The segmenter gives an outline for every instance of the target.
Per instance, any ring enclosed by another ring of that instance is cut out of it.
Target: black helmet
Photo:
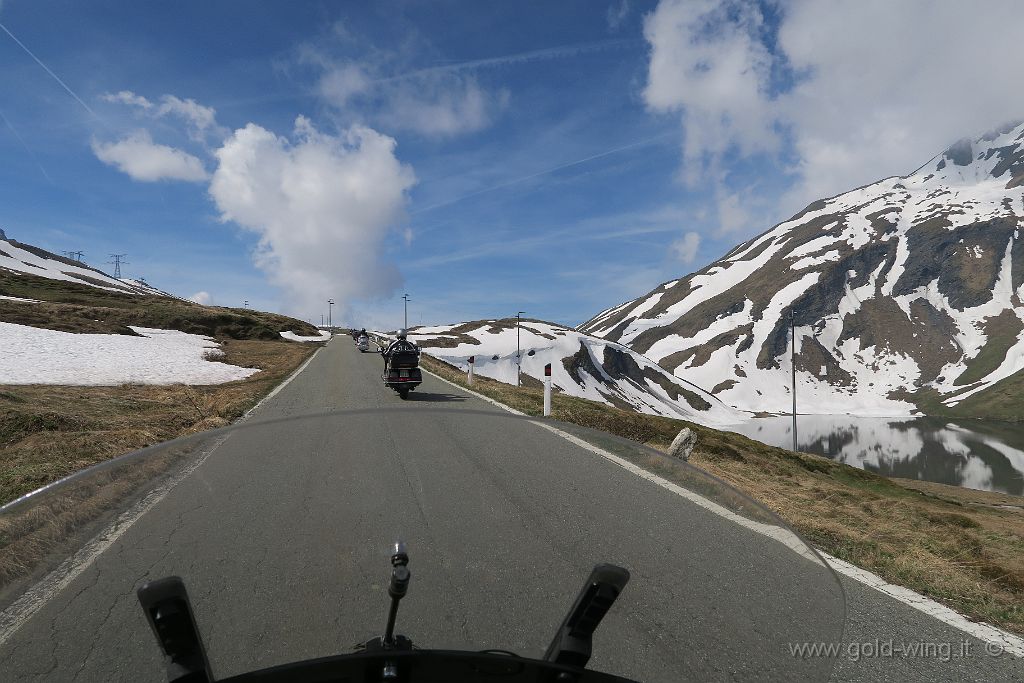
[[[400,329],[397,334],[398,339],[402,339],[403,340],[407,339],[407,334],[408,334],[406,329]]]

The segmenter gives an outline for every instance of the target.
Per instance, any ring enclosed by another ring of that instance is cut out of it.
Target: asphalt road
[[[333,340],[298,377],[250,417],[251,428],[236,432],[0,646],[0,680],[161,681],[163,665],[133,592],[147,580],[177,573],[186,581],[218,678],[297,659],[341,653],[382,631],[387,609],[388,546],[399,537],[409,544],[413,580],[399,615],[398,627],[420,647],[513,650],[525,656],[540,656],[590,568],[601,561],[629,567],[633,579],[597,633],[593,668],[649,681],[812,679],[828,674],[830,660],[800,660],[789,655],[789,643],[839,640],[844,618],[834,580],[819,567],[776,542],[713,513],[533,424],[519,420],[430,376],[406,402],[380,384],[380,356],[358,353],[347,337]],[[1024,667],[1018,658],[987,656],[983,643],[846,578],[845,643],[949,643],[949,661],[941,648],[926,656],[840,657],[832,677],[843,680],[1024,680]],[[257,426],[257,422],[320,412],[372,408],[379,412]],[[964,640],[971,643],[969,657],[959,657]]]

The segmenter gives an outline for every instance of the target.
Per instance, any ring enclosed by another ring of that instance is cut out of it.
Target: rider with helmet
[[[416,344],[407,339],[408,334],[406,329],[400,329],[396,339],[389,344],[383,353],[385,359],[389,358],[394,352],[401,351],[410,351],[414,352],[418,355],[420,351]]]
[[[402,399],[406,399],[410,391],[422,382],[422,374],[418,366],[419,362],[420,350],[416,345],[408,340],[406,330],[401,329],[394,340],[382,352],[385,364],[384,374],[382,375],[385,385],[397,391]]]

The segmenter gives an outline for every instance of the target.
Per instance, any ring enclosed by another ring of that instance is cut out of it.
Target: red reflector
[[[544,369],[544,373],[546,377],[550,377],[552,373],[552,367],[550,363],[549,363],[547,364],[546,364]]]

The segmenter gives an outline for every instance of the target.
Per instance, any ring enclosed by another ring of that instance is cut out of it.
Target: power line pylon
[[[112,254],[109,256],[115,260],[107,263],[115,265],[114,276],[115,279],[121,279],[121,265],[130,263],[124,260],[128,254]]]

